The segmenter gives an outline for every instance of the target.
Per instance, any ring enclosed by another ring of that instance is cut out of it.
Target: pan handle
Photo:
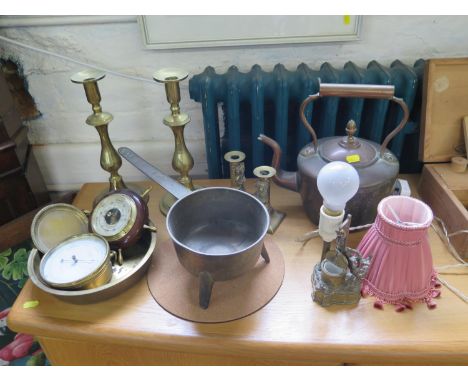
[[[144,174],[150,179],[158,184],[178,199],[188,196],[191,192],[190,190],[181,184],[164,173],[156,167],[152,165],[146,161],[133,151],[126,147],[122,147],[117,150],[123,158],[124,158],[140,171]]]

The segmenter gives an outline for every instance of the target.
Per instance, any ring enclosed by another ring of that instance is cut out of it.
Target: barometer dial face
[[[101,200],[94,208],[91,219],[91,226],[93,232],[108,239],[119,239],[126,235],[134,225],[136,219],[137,209],[135,201],[129,196],[123,193],[112,193]]]

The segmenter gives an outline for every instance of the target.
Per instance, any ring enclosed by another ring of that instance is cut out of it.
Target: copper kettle
[[[352,164],[359,173],[360,185],[358,192],[348,203],[346,207],[346,212],[352,215],[354,225],[368,224],[374,221],[377,211],[377,206],[380,200],[392,193],[399,170],[399,163],[397,158],[387,147],[390,140],[403,129],[409,117],[409,111],[405,102],[400,98],[394,96],[395,87],[391,85],[365,85],[343,84],[330,84],[320,83],[319,92],[308,97],[303,101],[300,107],[300,117],[304,125],[312,135],[313,141],[301,149],[297,158],[298,172],[284,171],[280,169],[281,148],[276,141],[264,135],[260,135],[258,139],[272,148],[274,152],[272,163],[277,172],[274,178],[275,183],[282,187],[300,192],[305,212],[309,218],[314,224],[318,225],[319,211],[323,201],[317,187],[317,178],[319,170],[327,163],[333,161],[343,161]],[[372,98],[377,99],[388,99],[400,105],[403,110],[403,117],[398,125],[384,140],[382,145],[354,136],[357,129],[354,121],[350,120],[347,125],[346,130],[348,135],[344,137],[329,137],[318,139],[314,130],[307,120],[304,113],[306,106],[311,102],[319,98],[328,96]]]

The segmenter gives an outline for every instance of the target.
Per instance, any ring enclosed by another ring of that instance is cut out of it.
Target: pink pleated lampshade
[[[440,291],[434,289],[441,286],[437,281],[437,276],[433,267],[432,256],[428,238],[428,230],[433,218],[433,213],[429,206],[417,199],[405,196],[389,196],[379,203],[377,216],[375,222],[360,242],[358,249],[364,258],[372,256],[372,261],[367,276],[363,279],[361,291],[363,296],[370,295],[376,297],[375,308],[382,308],[384,303],[395,304],[397,312],[411,307],[411,302],[425,302],[430,309],[436,306],[432,299],[440,295]]]

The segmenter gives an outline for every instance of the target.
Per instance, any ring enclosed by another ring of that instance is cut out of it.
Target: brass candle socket
[[[237,189],[245,191],[244,185],[245,181],[245,166],[244,161],[246,156],[243,152],[239,151],[229,151],[224,155],[224,159],[229,162],[230,168],[230,175],[231,187]]]
[[[268,211],[270,216],[270,225],[267,233],[273,234],[282,222],[286,215],[284,212],[278,211],[274,209],[271,205],[270,198],[270,194],[271,178],[276,175],[276,171],[273,167],[267,166],[258,166],[253,171],[254,175],[258,178],[256,184],[256,189],[255,196],[264,204]]]
[[[82,84],[84,88],[87,100],[92,106],[93,114],[89,115],[86,120],[87,124],[96,128],[100,138],[101,147],[100,164],[103,169],[110,173],[109,182],[109,191],[127,188],[131,189],[139,194],[142,194],[142,189],[137,185],[130,185],[127,187],[118,171],[122,165],[122,161],[120,156],[112,144],[108,131],[108,125],[113,119],[112,114],[102,111],[101,103],[101,96],[97,82],[105,77],[105,73],[103,72],[91,69],[87,69],[76,73],[70,78],[73,83]],[[143,192],[145,201],[148,201],[149,195]]]
[[[175,68],[165,68],[159,70],[154,73],[153,78],[156,82],[164,83],[167,100],[170,105],[171,114],[163,118],[163,123],[170,127],[174,135],[175,143],[175,147],[172,162],[172,166],[176,172],[180,174],[178,181],[186,187],[191,190],[195,189],[191,178],[188,172],[193,168],[194,164],[193,158],[185,144],[184,133],[185,125],[190,122],[190,117],[186,114],[180,112],[180,88],[179,83],[188,77],[188,72]],[[166,193],[159,203],[161,214],[166,215],[172,205],[176,200],[172,194]]]

